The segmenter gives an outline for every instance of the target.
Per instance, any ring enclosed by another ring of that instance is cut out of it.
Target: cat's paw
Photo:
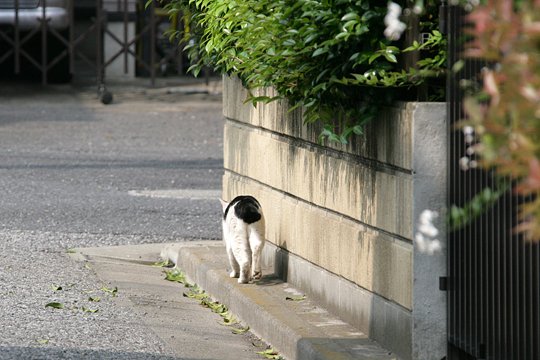
[[[243,276],[239,277],[238,282],[240,284],[247,284],[249,282],[249,278],[245,277],[241,277]]]
[[[235,271],[231,271],[229,274],[230,278],[235,278],[239,277],[239,273]]]
[[[254,280],[258,280],[262,278],[262,273],[261,271],[257,271],[253,273],[252,277]]]

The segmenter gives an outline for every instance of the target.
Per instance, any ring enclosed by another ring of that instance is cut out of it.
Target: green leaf
[[[174,270],[170,271],[164,271],[165,275],[165,280],[182,283],[185,283],[186,281],[186,276],[184,273],[179,270]]]
[[[159,261],[154,263],[153,266],[160,267],[165,267],[169,268],[174,266],[174,262],[173,264],[169,259],[165,259],[167,260]]]
[[[349,21],[353,19],[358,19],[360,18],[356,12],[349,12],[341,18],[341,20],[342,22]]]
[[[385,52],[383,55],[388,61],[393,63],[397,63],[397,59],[395,55],[394,54],[389,52]]]
[[[63,290],[62,286],[51,286],[51,289],[54,291],[59,291]]]
[[[283,45],[288,46],[293,46],[297,43],[292,39],[288,39],[284,41],[283,44]]]
[[[314,33],[310,35],[304,40],[304,44],[307,44],[318,38],[320,36],[319,33]]]
[[[295,55],[295,52],[289,49],[285,50],[279,54],[284,57],[286,56],[290,56]]]
[[[465,61],[463,60],[458,60],[452,67],[452,71],[454,74],[458,73],[463,69],[465,65]]]
[[[353,130],[354,134],[358,135],[362,135],[364,132],[364,127],[361,125],[357,125],[353,127]]]
[[[117,295],[118,289],[117,287],[112,288],[102,287],[100,290],[107,293],[111,294],[114,297],[118,296]]]
[[[304,295],[300,295],[302,296],[287,296],[285,299],[289,301],[293,301],[297,302],[298,301],[302,301],[306,299],[306,296]]]
[[[83,312],[94,313],[98,312],[98,309],[91,309],[84,307],[82,307],[82,310]]]
[[[312,57],[316,57],[328,52],[328,49],[324,48],[319,48],[317,49],[313,52]]]
[[[92,297],[92,296],[88,298],[88,301],[93,302],[100,302],[101,300],[101,298],[99,297]]]
[[[228,311],[226,311],[220,314],[222,318],[224,326],[225,325],[229,325],[233,324],[238,323],[238,321],[234,315]]]
[[[488,187],[485,188],[477,194],[467,203],[461,208],[454,205],[451,207],[447,221],[451,230],[456,230],[469,224],[494,205],[501,195],[505,193],[509,187],[509,185],[503,181],[495,186],[498,187],[494,190]]]
[[[42,345],[48,344],[49,342],[49,340],[47,339],[38,339],[35,341]]]
[[[64,307],[65,306],[61,303],[57,302],[50,302],[45,305],[45,307],[51,307],[57,309],[63,309]]]
[[[268,359],[275,360],[281,360],[283,359],[276,350],[275,350],[271,348],[263,351],[257,352],[256,353],[263,356]]]
[[[373,55],[369,57],[368,64],[370,64],[379,57],[382,55],[380,53],[377,53],[373,54]]]
[[[359,25],[361,26],[357,26],[356,31],[356,35],[361,35],[365,33],[369,32],[369,27],[365,25]]]
[[[205,293],[199,293],[191,291],[187,291],[189,292],[184,292],[183,295],[185,297],[191,298],[199,300],[204,300],[209,298],[209,296]]]
[[[277,100],[281,99],[281,96],[270,97],[268,96],[253,96],[249,97],[243,102],[246,103],[250,102],[255,105],[255,103],[261,102],[266,104]]]
[[[355,20],[351,20],[347,22],[343,25],[343,28],[348,29],[353,26],[357,24],[358,22]]]
[[[248,326],[244,327],[231,327],[231,331],[235,334],[241,334],[245,333],[250,330],[250,327]]]
[[[335,39],[338,40],[343,38],[350,37],[350,33],[346,32],[342,32],[335,36]]]

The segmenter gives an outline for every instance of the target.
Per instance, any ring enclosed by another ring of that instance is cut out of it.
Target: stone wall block
[[[225,126],[226,143],[225,148],[226,155],[225,168],[266,184],[271,187],[305,200],[319,206],[335,211],[362,222],[408,239],[412,238],[412,228],[409,222],[411,212],[405,210],[410,204],[409,194],[400,190],[409,187],[411,178],[398,172],[370,169],[359,163],[310,148],[294,145],[285,138],[278,139],[271,134],[228,121]]]

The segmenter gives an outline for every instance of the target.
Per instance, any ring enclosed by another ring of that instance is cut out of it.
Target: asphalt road
[[[105,284],[88,268],[66,256],[69,248],[185,241],[221,238],[219,197],[222,177],[222,123],[220,95],[186,95],[181,93],[147,92],[143,89],[126,86],[114,90],[115,102],[107,107],[99,102],[93,88],[21,86],[0,85],[0,359],[94,359],[164,359],[183,358],[144,325],[144,316],[127,305],[120,289],[116,297],[106,290],[111,284]],[[189,307],[189,311],[170,321],[176,321],[195,316],[190,321],[209,328],[209,336],[201,337],[200,355],[191,358],[216,358],[203,351],[203,346],[215,348],[219,342],[226,352],[228,341],[232,349],[243,349],[238,358],[256,358],[248,337],[220,338],[217,334],[229,331],[220,328],[215,318],[208,318],[207,309]],[[62,303],[63,309],[44,306],[53,302]],[[100,298],[99,302],[91,301],[89,297]]]
[[[131,194],[144,190],[180,189],[199,190],[219,190],[222,173],[222,135],[221,104],[219,96],[167,94],[147,96],[139,89],[125,88],[116,94],[116,103],[105,107],[100,103],[91,89],[81,93],[73,92],[67,86],[44,91],[17,89],[16,94],[8,94],[6,89],[0,93],[0,186],[1,190],[0,229],[48,231],[65,233],[116,234],[144,237],[152,241],[174,240],[180,238],[215,239],[220,237],[218,214],[220,210],[214,199],[202,200],[135,197]]]

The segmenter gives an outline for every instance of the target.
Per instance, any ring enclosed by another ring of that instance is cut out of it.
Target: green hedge
[[[180,12],[188,22],[184,32],[171,32],[170,36],[186,44],[194,64],[191,69],[196,74],[206,65],[221,73],[237,75],[248,89],[273,86],[281,97],[289,100],[293,106],[304,107],[306,122],[322,121],[325,126],[320,138],[344,142],[353,133],[360,134],[366,122],[373,119],[379,108],[426,82],[426,78],[440,75],[445,65],[444,38],[437,30],[437,6],[427,4],[423,15],[414,18],[420,32],[429,34],[427,40],[421,44],[417,41],[389,41],[384,34],[387,3],[379,0],[243,0],[170,0],[164,6],[173,17]],[[404,56],[419,51],[422,59],[408,69],[405,65]],[[440,88],[428,91],[432,100],[443,95]],[[276,100],[264,97],[251,97],[254,103]]]

